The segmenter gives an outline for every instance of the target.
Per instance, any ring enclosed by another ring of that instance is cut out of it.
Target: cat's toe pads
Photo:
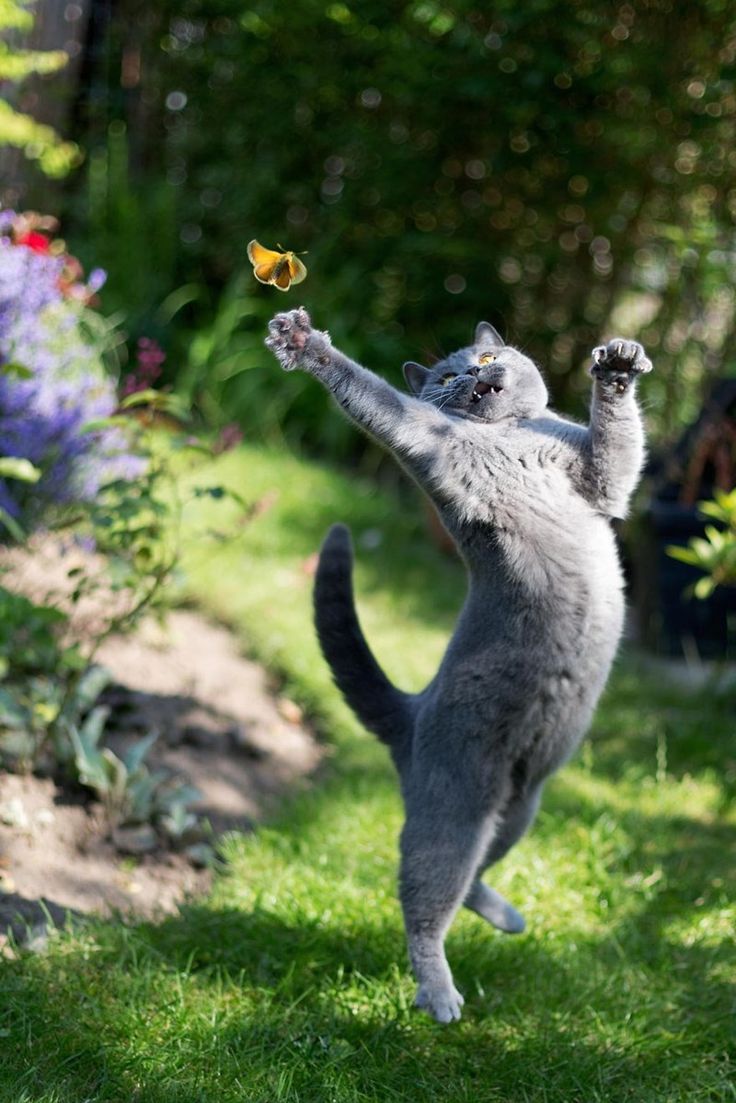
[[[268,325],[269,334],[264,343],[272,351],[285,370],[293,370],[297,365],[312,331],[310,318],[305,308],[301,307],[290,311],[277,314]]]
[[[593,361],[592,374],[598,377],[611,374],[626,374],[635,375],[647,373],[652,370],[652,363],[647,357],[642,346],[638,342],[615,338],[605,345],[596,347],[592,353]]]

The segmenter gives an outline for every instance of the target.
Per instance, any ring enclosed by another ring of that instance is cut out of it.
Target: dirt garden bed
[[[279,696],[262,667],[242,657],[233,635],[196,612],[182,609],[171,614],[164,628],[150,621],[132,636],[109,638],[97,658],[113,675],[103,700],[111,709],[109,745],[117,752],[152,730],[160,734],[147,759],[152,768],[164,767],[198,788],[202,798],[191,809],[210,822],[215,838],[225,830],[246,829],[273,809],[276,800],[311,775],[323,753],[293,702]],[[184,898],[205,891],[211,878],[210,868],[197,868],[187,856],[159,846],[152,832],[132,832],[114,842],[101,806],[82,790],[61,789],[51,778],[0,772],[0,932],[12,927],[14,936],[31,943],[44,939],[48,915],[58,924],[67,914],[124,912],[150,916],[174,909]],[[21,586],[34,597],[34,584]]]

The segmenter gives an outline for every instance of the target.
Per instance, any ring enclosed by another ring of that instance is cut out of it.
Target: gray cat
[[[480,322],[473,343],[429,369],[410,361],[403,368],[412,395],[403,394],[332,347],[328,334],[314,330],[304,308],[275,316],[267,343],[285,369],[303,368],[319,378],[350,417],[391,451],[433,501],[461,553],[469,574],[468,596],[437,675],[419,695],[403,694],[388,681],[369,649],[357,621],[352,592],[350,539],[343,525],[332,527],[321,551],[315,591],[316,622],[321,645],[339,688],[362,722],[388,745],[399,774],[407,816],[401,839],[400,891],[411,961],[419,986],[415,1002],[442,1023],[460,1019],[463,998],[456,989],[444,952],[444,938],[457,909],[463,904],[504,932],[523,931],[524,919],[503,897],[479,879],[484,870],[503,857],[531,825],[545,780],[571,755],[587,729],[617,649],[624,613],[621,572],[610,519],[623,517],[643,464],[644,437],[634,392],[637,376],[652,369],[639,343],[617,339],[593,350],[593,395],[589,427],[567,421],[546,407],[549,394],[533,361],[504,343],[491,324]]]

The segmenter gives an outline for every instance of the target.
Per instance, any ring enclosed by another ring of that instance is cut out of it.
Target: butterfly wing
[[[307,272],[307,268],[299,258],[291,254],[288,261],[288,265],[291,279],[291,283],[295,285],[300,283],[306,278]]]
[[[264,248],[256,239],[250,241],[247,247],[247,255],[254,267],[266,264],[274,265],[283,255],[283,253]]]
[[[275,266],[272,262],[265,262],[267,263],[256,265],[254,268],[254,277],[260,282],[266,284],[272,284]]]
[[[282,267],[276,271],[272,278],[273,285],[280,290],[287,291],[291,285],[292,280],[289,263],[285,260]]]
[[[274,271],[284,254],[264,248],[255,238],[247,245],[247,255],[254,268],[254,275],[258,281],[269,285],[274,279]]]
[[[255,278],[262,283],[271,285],[282,291],[287,291],[291,285],[302,282],[307,274],[307,270],[303,263],[291,252],[279,252],[267,249],[254,239],[247,245],[247,252],[249,259],[253,265]]]

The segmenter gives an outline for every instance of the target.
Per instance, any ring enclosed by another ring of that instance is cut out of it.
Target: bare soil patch
[[[150,621],[132,636],[109,638],[97,657],[115,679],[103,700],[112,708],[110,746],[116,751],[154,729],[160,734],[147,759],[151,766],[169,769],[195,786],[203,796],[193,810],[208,818],[215,833],[249,827],[272,810],[277,799],[309,778],[323,754],[294,703],[278,696],[263,669],[241,655],[233,635],[190,610],[172,612],[165,627]],[[47,911],[57,924],[69,913],[123,911],[148,916],[172,910],[186,897],[206,891],[211,875],[208,869],[196,869],[184,855],[160,848],[144,854],[123,856],[113,843],[101,806],[83,792],[61,789],[49,778],[0,773],[0,932],[12,925],[17,936],[42,940]]]

